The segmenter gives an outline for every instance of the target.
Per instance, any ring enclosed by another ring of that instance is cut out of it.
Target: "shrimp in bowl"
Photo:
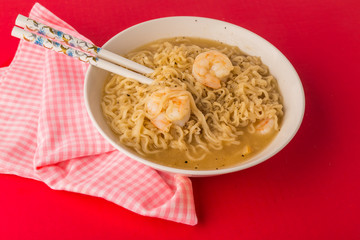
[[[267,118],[259,122],[255,128],[255,132],[264,135],[269,133],[273,130],[275,130],[275,120],[272,118]]]
[[[173,88],[165,88],[152,93],[147,99],[146,108],[147,116],[154,125],[159,129],[163,131],[168,132],[172,124],[178,125],[182,128],[189,119],[191,114],[190,99],[188,92],[184,90]]]
[[[224,54],[220,52],[215,50],[204,52],[198,55],[195,59],[193,64],[192,73],[196,80],[206,86],[215,89],[221,88],[221,81],[227,78],[231,72],[234,68],[229,58]]]

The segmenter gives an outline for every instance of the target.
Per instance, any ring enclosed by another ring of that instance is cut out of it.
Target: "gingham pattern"
[[[49,51],[21,40],[14,59],[9,67],[0,69],[0,172],[39,180],[44,182],[53,189],[64,190],[86,194],[103,198],[142,215],[162,218],[195,226],[197,222],[193,199],[191,182],[187,177],[159,172],[135,161],[118,151],[105,141],[92,125],[86,112],[83,100],[83,79],[88,66],[75,59]],[[39,4],[35,4],[29,16],[61,30],[65,30],[75,36],[82,38],[74,29]]]

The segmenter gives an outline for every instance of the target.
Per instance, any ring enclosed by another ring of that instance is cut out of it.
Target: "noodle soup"
[[[109,125],[122,144],[132,148],[152,161],[167,166],[184,169],[210,170],[224,168],[235,165],[246,160],[266,147],[279,130],[283,112],[282,98],[278,88],[276,80],[270,73],[268,67],[263,64],[260,58],[244,54],[239,48],[218,42],[209,40],[183,37],[164,39],[153,42],[139,48],[127,54],[127,58],[153,69],[153,73],[148,75],[155,81],[150,85],[144,85],[134,80],[111,74],[104,87],[102,102],[103,113]],[[194,63],[199,54],[215,51],[226,56],[231,62],[232,66],[227,77],[221,80],[218,88],[209,87],[198,81],[194,73]],[[166,106],[166,113],[178,103],[180,99],[185,99],[189,113],[181,124],[169,123],[165,129],[160,129],[149,111],[149,105],[154,105],[154,94],[161,96],[159,103],[162,107]]]

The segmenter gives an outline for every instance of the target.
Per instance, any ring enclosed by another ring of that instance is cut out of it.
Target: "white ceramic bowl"
[[[225,22],[208,18],[194,17],[169,17],[148,21],[131,27],[121,32],[109,40],[103,47],[103,48],[122,55],[140,46],[158,39],[180,36],[197,37],[216,40],[232,45],[238,46],[241,50],[250,55],[260,56],[262,60],[269,68],[271,72],[277,79],[284,101],[284,117],[280,131],[272,142],[261,152],[245,162],[224,169],[216,170],[187,170],[168,167],[151,162],[131,149],[121,144],[116,137],[107,124],[102,114],[101,105],[102,91],[108,72],[92,66],[89,67],[85,79],[85,101],[88,112],[95,126],[104,137],[108,141],[116,148],[136,160],[158,170],[192,176],[211,176],[233,172],[248,168],[258,164],[268,159],[285,147],[295,135],[301,124],[303,118],[305,106],[305,99],[302,85],[298,75],[292,65],[282,53],[270,43],[259,36],[241,27]]]

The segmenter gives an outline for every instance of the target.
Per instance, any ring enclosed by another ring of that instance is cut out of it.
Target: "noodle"
[[[279,129],[279,119],[283,115],[281,99],[276,80],[270,73],[267,67],[261,62],[260,58],[243,54],[237,47],[221,44],[216,47],[201,47],[194,44],[194,40],[190,38],[177,38],[173,41],[168,40],[158,41],[138,50],[128,53],[127,58],[153,69],[153,73],[148,76],[155,81],[150,85],[144,85],[134,80],[113,74],[104,87],[104,93],[102,104],[103,113],[112,129],[119,137],[121,143],[136,150],[140,154],[152,154],[171,149],[177,149],[185,153],[188,159],[194,161],[204,159],[206,155],[214,151],[218,151],[229,145],[239,145],[244,131],[255,132],[254,124],[261,120],[269,118],[275,119],[275,130]],[[191,114],[189,121],[182,127],[176,125],[172,125],[169,132],[162,131],[153,125],[149,119],[149,114],[145,111],[146,99],[154,92],[167,87],[187,91],[175,91],[175,97],[178,92],[189,96],[190,100]],[[222,81],[220,89],[213,89],[206,87],[195,80],[191,73],[192,66],[195,58],[198,54],[212,49],[216,49],[229,57],[234,67],[226,81]]]

